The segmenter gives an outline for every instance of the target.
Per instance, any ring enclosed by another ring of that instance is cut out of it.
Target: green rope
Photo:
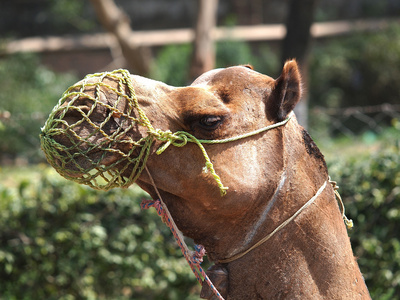
[[[143,170],[150,155],[153,143],[157,140],[163,143],[156,151],[157,156],[161,154],[171,145],[178,147],[183,147],[189,142],[196,144],[203,154],[205,161],[204,171],[211,173],[219,188],[222,196],[226,194],[228,188],[223,185],[219,176],[218,176],[203,144],[220,144],[240,140],[286,124],[291,116],[281,122],[242,135],[220,140],[202,140],[184,131],[172,132],[155,129],[139,105],[131,79],[130,74],[127,70],[116,70],[111,72],[97,73],[86,76],[84,80],[68,88],[50,114],[40,134],[42,148],[50,164],[64,177],[82,184],[88,185],[96,189],[106,190],[116,187],[127,187],[137,180]],[[135,141],[128,134],[137,126],[146,127],[148,135]],[[109,112],[102,122],[94,122],[91,117],[94,113],[97,107]],[[100,101],[101,92],[115,94],[117,99],[113,105]],[[115,116],[120,120],[120,124],[111,134],[107,134],[105,127]],[[91,133],[87,137],[82,137],[73,129],[83,124],[90,129]],[[118,157],[115,161],[107,165],[100,163],[109,156]],[[67,113],[80,117],[75,123],[66,120]],[[91,103],[90,109],[86,112],[82,110],[80,102]],[[121,103],[128,106],[123,112],[117,107]],[[130,170],[129,176],[123,175]],[[120,150],[129,148],[128,152]],[[99,134],[102,141],[96,138]]]

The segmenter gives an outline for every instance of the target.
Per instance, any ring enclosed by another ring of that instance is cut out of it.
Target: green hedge
[[[9,179],[0,180],[0,299],[7,299],[187,299],[199,293],[199,286],[168,229],[160,220],[154,210],[141,211],[139,200],[146,195],[138,189],[117,189],[106,192],[100,192],[64,180],[50,168],[42,168],[37,172],[28,171],[26,175],[15,175],[22,177],[16,180],[14,187],[10,187]]]
[[[55,104],[67,87],[78,80],[76,77],[70,74],[58,74],[40,65],[38,56],[31,54],[19,54],[0,59],[0,121],[0,160],[7,158],[12,159],[24,157],[27,161],[36,163],[44,158],[40,150],[40,144],[38,136],[40,132],[40,128],[44,123]],[[9,115],[9,117],[2,117],[2,115]]]
[[[373,299],[388,300],[400,299],[400,137],[400,129],[393,137],[393,141],[370,156],[363,158],[359,156],[337,159],[328,163],[331,177],[339,182],[341,195],[345,201],[347,216],[354,220],[355,226],[350,232],[353,249]]]

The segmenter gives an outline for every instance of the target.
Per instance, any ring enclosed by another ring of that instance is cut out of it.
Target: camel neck
[[[241,257],[268,240],[278,231],[282,230],[289,223],[308,206],[319,197],[327,185],[328,177],[325,162],[322,157],[317,159],[315,155],[307,155],[306,147],[314,147],[308,143],[312,142],[311,138],[305,142],[303,133],[303,141],[298,138],[293,139],[292,135],[288,135],[290,140],[286,140],[282,145],[291,145],[291,147],[284,147],[282,154],[283,168],[280,175],[276,177],[279,181],[275,185],[275,189],[272,195],[268,195],[260,199],[258,211],[251,216],[254,220],[248,227],[234,253],[224,259],[219,259],[219,263],[228,263]],[[282,139],[287,138],[283,132]],[[304,145],[295,145],[300,142]],[[317,167],[322,164],[323,168]],[[286,132],[286,128],[281,131]],[[298,149],[303,149],[303,151],[298,151]]]
[[[357,264],[353,256],[348,236],[330,185],[316,202],[267,242],[242,258],[227,264],[229,275],[229,299],[243,299],[247,295],[260,295],[260,299],[370,299],[365,285]]]
[[[277,233],[282,230],[300,214],[312,204],[320,195],[324,191],[329,180],[326,180],[323,184],[319,189],[315,195],[311,198],[292,215],[284,221],[273,230],[261,239],[246,250],[240,252],[229,258],[219,261],[219,263],[228,263],[238,259],[246,255],[269,240]],[[282,187],[285,180],[285,176],[283,176],[278,186],[278,188],[271,200],[268,203],[268,204],[263,211],[258,221],[254,225],[252,230],[247,233],[245,240],[250,241],[258,230],[262,223],[265,219],[267,215],[275,201],[277,195]]]
[[[282,229],[274,235],[266,242],[239,259],[231,262],[226,265],[229,275],[228,299],[245,299],[249,295],[258,295],[260,299],[371,299],[356,261],[353,255],[346,227],[343,221],[334,193],[332,185],[328,184],[315,201]],[[258,230],[253,230],[251,240],[257,241],[292,215],[314,195],[328,178],[328,174],[325,162],[319,150],[305,130],[293,130],[290,126],[299,126],[289,123],[282,135],[285,147],[282,152],[284,161],[282,172],[276,186],[275,192],[264,200],[264,205],[255,224]],[[290,129],[299,134],[284,134]]]

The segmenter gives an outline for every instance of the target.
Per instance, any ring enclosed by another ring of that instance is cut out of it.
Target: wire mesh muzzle
[[[153,141],[152,137],[147,135],[143,137],[140,132],[147,131],[139,128],[145,126],[138,110],[138,103],[132,87],[131,79],[128,72],[123,70],[119,70],[111,72],[89,75],[83,80],[70,87],[63,95],[58,104],[53,110],[42,129],[41,137],[41,144],[48,161],[63,177],[91,187],[97,189],[107,190],[114,187],[126,187],[133,183],[139,176],[144,167]]]

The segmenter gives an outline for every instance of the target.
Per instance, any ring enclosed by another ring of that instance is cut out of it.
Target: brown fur
[[[265,236],[294,213],[311,198],[328,178],[327,170],[323,156],[306,131],[292,118],[286,125],[249,138],[225,144],[205,146],[217,172],[229,190],[222,198],[211,174],[203,172],[204,158],[195,144],[189,144],[181,148],[171,146],[161,155],[152,154],[147,164],[159,190],[178,226],[183,233],[206,247],[210,259],[217,262],[247,249]],[[315,202],[268,241],[241,258],[219,267],[228,272],[228,282],[221,283],[226,289],[226,299],[369,299],[369,294],[351,250],[349,239],[332,188],[329,184]],[[202,75],[187,87],[173,87],[137,76],[131,78],[140,104],[155,128],[174,131],[185,130],[202,139],[222,139],[255,130],[285,119],[299,101],[301,94],[301,78],[295,60],[285,63],[281,76],[276,80],[244,66],[213,70]],[[157,197],[148,177],[144,172],[137,183],[153,197]],[[131,132],[131,136],[141,136],[146,133],[137,128]],[[78,126],[73,129],[83,135],[91,134]],[[112,95],[105,96],[104,101],[111,101]],[[112,130],[113,122],[107,130]],[[154,150],[160,145],[157,141]]]

